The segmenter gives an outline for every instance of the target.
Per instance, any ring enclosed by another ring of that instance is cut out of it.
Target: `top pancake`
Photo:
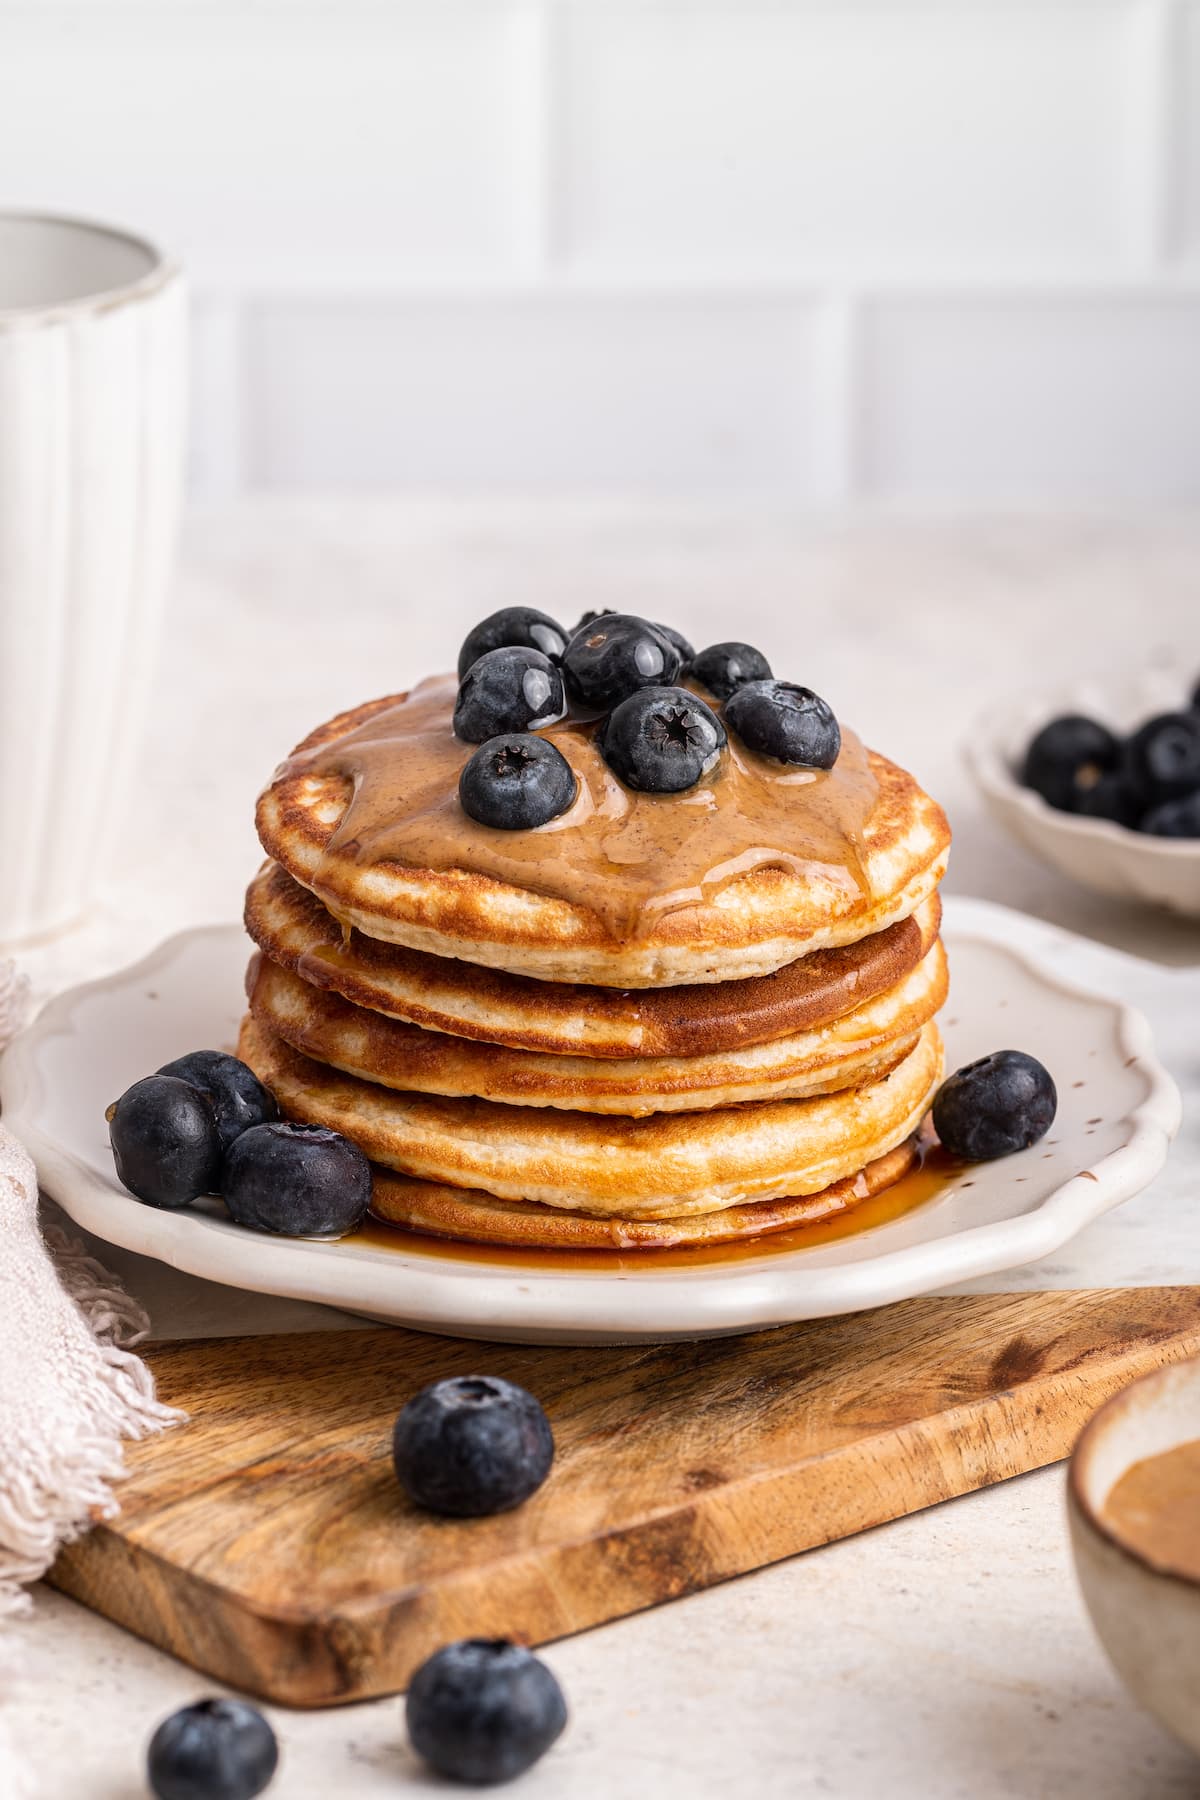
[[[272,961],[353,1003],[436,1032],[550,1054],[629,1059],[662,1056],[699,1056],[734,1051],[828,1025],[896,986],[919,965],[937,936],[941,909],[936,893],[909,918],[852,945],[813,952],[769,975],[734,982],[634,991],[540,981],[386,944],[353,930],[347,939],[327,908],[276,865],[267,863],[250,884],[244,917],[250,936]]]
[[[638,795],[618,782],[601,760],[590,725],[571,719],[544,732],[567,756],[579,780],[579,796],[568,812],[533,832],[498,832],[473,823],[457,803],[457,777],[473,748],[452,737],[453,682],[435,681],[341,715],[312,733],[259,797],[257,825],[264,848],[342,921],[370,937],[543,980],[628,988],[713,983],[765,975],[817,949],[854,943],[908,917],[933,891],[944,869],[950,834],[942,812],[908,774],[845,734],[839,763],[829,772],[791,769],[745,750],[732,736],[715,777],[682,795]]]

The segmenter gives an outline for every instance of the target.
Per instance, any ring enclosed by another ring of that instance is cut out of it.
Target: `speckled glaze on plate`
[[[967,765],[993,816],[1036,856],[1089,888],[1114,897],[1162,906],[1190,917],[1200,918],[1200,840],[1173,840],[1136,832],[1112,822],[1058,811],[1019,781],[1015,772],[1035,731],[1064,712],[1091,715],[1119,731],[1130,730],[1157,713],[1179,710],[1187,700],[1178,676],[1150,671],[1114,685],[1077,684],[1031,698],[988,715],[977,724],[964,748]]]
[[[24,1139],[37,1163],[43,1186],[81,1226],[109,1242],[234,1287],[329,1304],[420,1329],[504,1341],[585,1342],[659,1341],[726,1334],[873,1307],[1041,1258],[1148,1183],[1161,1167],[1181,1116],[1178,1089],[1155,1057],[1143,1016],[1114,1000],[1063,983],[1053,971],[1054,947],[1068,936],[984,901],[948,900],[944,932],[951,963],[951,996],[943,1020],[950,1068],[998,1047],[1025,1047],[1045,1060],[1059,1084],[1061,1112],[1047,1141],[1021,1156],[973,1168],[925,1204],[889,1222],[836,1241],[693,1269],[569,1270],[452,1259],[351,1241],[335,1244],[261,1237],[232,1225],[216,1201],[171,1214],[139,1205],[115,1181],[103,1109],[129,1083],[186,1049],[233,1042],[241,1009],[246,940],[236,925],[180,933],[136,966],[58,997],[0,1062],[0,1097],[6,1124]]]

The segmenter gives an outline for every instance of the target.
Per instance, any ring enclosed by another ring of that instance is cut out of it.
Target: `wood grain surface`
[[[442,1643],[466,1635],[505,1635],[535,1643],[566,1635],[1064,1457],[1094,1407],[1142,1371],[1200,1351],[1200,1288],[922,1298],[879,1311],[747,1336],[658,1348],[499,1347],[391,1329],[172,1343],[149,1351],[163,1399],[188,1409],[191,1423],[131,1449],[120,1514],[63,1551],[51,1575],[55,1585],[201,1670],[249,1693],[300,1706],[326,1705],[401,1690],[417,1664]],[[542,1491],[517,1512],[476,1521],[442,1521],[410,1506],[392,1476],[389,1433],[397,1411],[421,1385],[448,1374],[498,1373],[531,1388],[548,1410],[558,1443],[554,1470]]]

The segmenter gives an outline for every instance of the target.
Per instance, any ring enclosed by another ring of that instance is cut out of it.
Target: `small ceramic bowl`
[[[1082,1433],[1070,1462],[1068,1481],[1068,1510],[1077,1576],[1097,1634],[1115,1668],[1135,1698],[1179,1739],[1200,1755],[1200,1581],[1127,1545],[1104,1519],[1104,1503],[1118,1480],[1137,1462],[1200,1438],[1200,1358],[1166,1367],[1136,1381],[1101,1408]]]
[[[1051,808],[1041,797],[1021,784],[1017,772],[1030,739],[1040,727],[1062,713],[1079,712],[1096,717],[1119,731],[1129,731],[1155,713],[1177,710],[1187,702],[1180,676],[1153,672],[1112,688],[1081,684],[1023,700],[1018,705],[990,714],[978,722],[965,749],[967,764],[991,812],[1024,845],[1043,860],[1092,889],[1119,898],[1157,904],[1192,917],[1200,917],[1200,840],[1174,840],[1138,833],[1108,821],[1085,818]]]

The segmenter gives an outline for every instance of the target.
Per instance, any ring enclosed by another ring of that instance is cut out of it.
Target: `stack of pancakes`
[[[472,750],[451,733],[454,682],[438,680],[332,720],[299,746],[262,795],[256,820],[268,861],[249,886],[245,922],[255,945],[239,1051],[291,1117],[332,1127],[355,1139],[376,1165],[374,1213],[398,1225],[444,1237],[545,1248],[652,1248],[755,1237],[841,1212],[892,1183],[912,1165],[915,1137],[943,1073],[935,1016],[948,989],[937,892],[950,844],[946,818],[910,776],[849,738],[833,771],[795,773],[731,745],[724,776],[690,795],[632,795],[600,763],[588,721],[569,720],[549,731],[580,779],[576,806],[536,832],[503,832],[473,823],[457,804],[457,773]]]

